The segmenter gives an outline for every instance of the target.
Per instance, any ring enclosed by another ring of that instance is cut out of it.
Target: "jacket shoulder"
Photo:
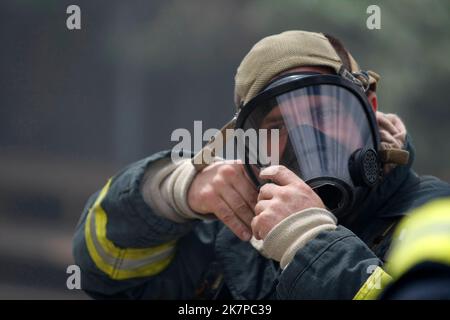
[[[450,196],[450,183],[445,182],[438,178],[430,175],[426,175],[420,176],[413,172],[414,177],[410,178],[402,189],[403,198],[410,203],[409,209],[413,209],[419,207],[428,202],[434,199],[444,197]],[[404,212],[407,214],[409,212]]]
[[[414,209],[434,199],[450,196],[450,185],[436,177],[428,175],[420,176],[410,169],[408,176],[388,202],[390,204],[384,208],[382,216],[383,218],[392,217],[400,217],[408,215]]]

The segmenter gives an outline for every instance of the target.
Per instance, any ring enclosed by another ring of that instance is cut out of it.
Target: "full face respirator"
[[[371,189],[376,186],[382,175],[382,167],[378,153],[380,142],[379,134],[374,113],[365,94],[365,89],[356,78],[350,78],[337,75],[313,73],[288,73],[270,83],[256,96],[240,108],[234,129],[250,130],[267,130],[269,138],[264,142],[252,140],[241,141],[245,146],[242,157],[247,174],[258,188],[266,182],[259,179],[260,169],[275,164],[284,165],[302,179],[320,196],[326,207],[338,217],[348,213],[367,196]],[[276,130],[276,140],[272,139],[274,130]]]

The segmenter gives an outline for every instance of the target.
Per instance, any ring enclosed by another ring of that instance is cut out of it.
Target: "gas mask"
[[[245,146],[243,160],[246,171],[258,188],[268,181],[259,180],[259,173],[262,168],[275,164],[284,165],[302,179],[320,196],[326,207],[338,217],[342,217],[351,212],[353,208],[365,198],[372,188],[376,186],[381,176],[381,165],[377,151],[380,143],[379,135],[374,114],[362,87],[357,82],[339,75],[328,75],[313,73],[299,73],[286,75],[272,82],[255,97],[242,107],[237,117],[236,129],[277,130],[276,138],[263,143],[247,140],[243,142]],[[261,154],[268,155],[263,160]]]

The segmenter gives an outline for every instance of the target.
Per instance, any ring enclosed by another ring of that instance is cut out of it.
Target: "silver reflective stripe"
[[[110,255],[104,250],[99,241],[97,237],[96,229],[95,208],[94,208],[89,215],[90,215],[90,232],[92,236],[93,243],[99,255],[104,261],[106,263],[114,267],[115,270],[132,270],[158,262],[166,258],[172,254],[175,248],[171,247],[162,250],[162,251],[148,257],[140,259],[118,259]]]

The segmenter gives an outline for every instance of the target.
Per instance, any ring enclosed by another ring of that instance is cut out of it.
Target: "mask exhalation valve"
[[[377,152],[371,148],[365,149],[359,149],[354,152],[351,157],[349,161],[349,170],[353,181],[356,186],[365,186],[372,187],[377,184],[380,176],[380,164]]]

